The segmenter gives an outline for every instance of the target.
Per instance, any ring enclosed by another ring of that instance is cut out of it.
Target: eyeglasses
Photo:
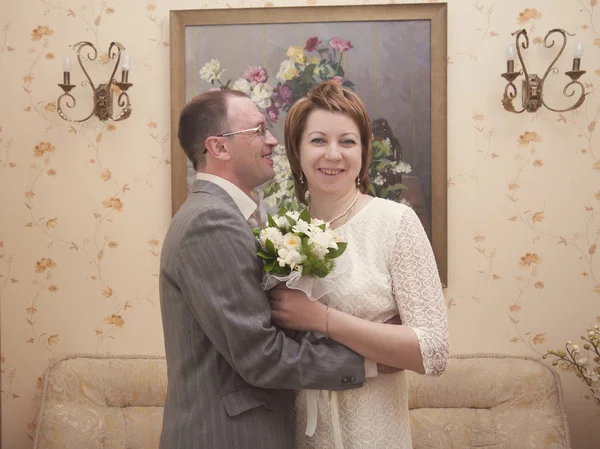
[[[265,122],[262,122],[257,126],[253,128],[243,130],[239,131],[229,132],[218,135],[217,137],[225,137],[238,134],[245,133],[255,133],[261,137],[265,137],[267,130],[267,126]]]
[[[226,137],[238,134],[247,133],[254,133],[263,138],[266,136],[267,126],[265,122],[262,122],[256,127],[243,130],[223,133],[216,136],[217,137]],[[206,153],[208,151],[205,147],[203,153]]]

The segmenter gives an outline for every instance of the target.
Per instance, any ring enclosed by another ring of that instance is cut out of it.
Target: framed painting
[[[405,203],[415,210],[430,238],[443,284],[447,283],[447,4],[420,4],[231,9],[170,11],[171,48],[171,137],[172,159],[172,214],[177,211],[186,198],[196,174],[176,139],[178,119],[183,106],[195,96],[210,89],[234,89],[246,92],[265,116],[271,132],[282,145],[284,117],[292,103],[319,82],[332,79],[354,90],[366,104],[373,126],[373,155],[369,170],[372,195]],[[265,220],[267,212],[278,210],[281,205],[296,206],[284,147],[280,144],[274,153],[275,178],[257,189],[253,194],[258,206],[254,219],[258,225]]]

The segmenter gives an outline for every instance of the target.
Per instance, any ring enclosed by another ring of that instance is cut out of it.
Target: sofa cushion
[[[467,356],[453,356],[445,373],[440,377],[428,377],[409,372],[409,403],[413,444],[415,449],[428,448],[458,449],[475,448],[512,449],[570,449],[568,428],[563,409],[561,384],[556,373],[538,361],[524,357],[480,354]],[[149,356],[101,356],[73,355],[51,362],[44,376],[44,386],[33,449],[158,449],[167,382],[165,358]],[[229,412],[236,414],[240,406],[239,393],[235,398],[224,398],[224,403],[232,399]]]
[[[560,381],[556,373],[541,363],[530,358],[488,354],[482,355],[453,357],[446,371],[440,378],[422,376],[409,372],[409,407],[411,411],[411,426],[414,448],[523,448],[549,449],[570,448],[568,427],[563,409],[562,391]]]

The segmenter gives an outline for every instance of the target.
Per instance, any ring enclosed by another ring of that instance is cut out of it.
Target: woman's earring
[[[357,177],[356,182],[356,186],[359,187],[360,187],[361,184],[360,181],[359,177]]]
[[[304,179],[303,174],[301,171],[299,178],[299,182],[300,184],[304,184]]]

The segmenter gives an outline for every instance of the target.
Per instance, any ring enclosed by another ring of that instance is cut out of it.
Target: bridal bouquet
[[[300,211],[288,211],[283,207],[275,217],[268,215],[268,224],[263,228],[258,228],[253,230],[260,246],[257,255],[263,259],[266,275],[262,286],[267,290],[284,281],[288,287],[303,290],[312,300],[316,300],[333,289],[331,281],[337,275],[333,273],[336,263],[335,259],[343,254],[346,249],[347,245],[329,226],[329,224],[320,220],[311,218],[307,209]],[[340,274],[339,268],[335,273]]]

